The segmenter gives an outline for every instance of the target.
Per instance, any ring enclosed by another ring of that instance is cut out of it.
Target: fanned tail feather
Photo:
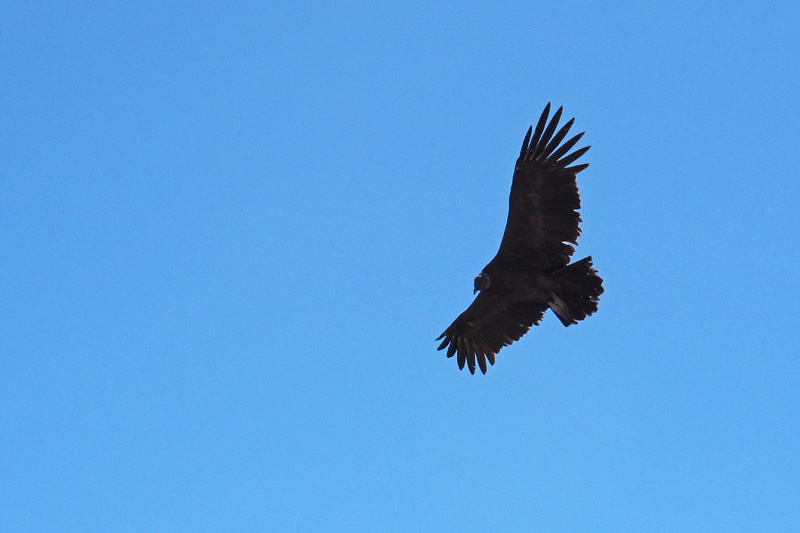
[[[599,296],[603,293],[602,280],[593,268],[591,256],[571,264],[550,275],[559,282],[560,288],[556,291],[551,292],[550,306],[564,326],[568,326],[578,322],[597,311]]]

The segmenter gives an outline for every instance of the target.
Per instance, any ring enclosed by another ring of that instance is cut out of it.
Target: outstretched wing
[[[588,146],[567,154],[581,138],[583,133],[573,137],[559,147],[575,120],[570,120],[555,134],[563,108],[558,109],[546,127],[550,106],[548,102],[535,129],[531,127],[526,134],[515,169],[509,201],[509,211],[507,223],[499,251],[494,261],[510,264],[534,265],[547,270],[565,266],[569,261],[574,249],[569,243],[575,244],[580,233],[579,222],[580,197],[576,183],[576,174],[587,168],[588,164],[569,166],[589,150]]]
[[[502,295],[492,291],[481,291],[470,306],[449,326],[437,340],[444,338],[438,350],[448,347],[447,356],[451,357],[457,353],[459,368],[463,369],[466,361],[471,373],[475,374],[476,358],[482,372],[486,373],[488,360],[490,364],[495,365],[495,356],[503,346],[509,345],[523,336],[531,326],[539,322],[547,308],[547,303],[510,303]]]

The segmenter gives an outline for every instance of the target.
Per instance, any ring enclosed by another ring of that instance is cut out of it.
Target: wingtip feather
[[[457,349],[457,344],[453,339],[449,339],[450,345],[448,348],[447,353],[447,357],[450,358],[453,356]]]
[[[437,351],[439,351],[445,348],[449,342],[451,340],[447,338],[446,337],[442,343],[441,343],[437,349]],[[439,340],[443,337],[440,337],[435,340]]]
[[[528,148],[533,129],[532,125],[528,130],[524,138],[520,154],[520,157],[523,157],[528,150]]]
[[[485,355],[483,352],[478,352],[477,356],[478,362],[481,372],[485,375],[487,371],[487,367]]]
[[[549,101],[544,109],[536,126],[529,146],[528,153],[532,155],[534,149],[538,144],[545,127],[549,114],[551,105]]]
[[[556,111],[538,143],[537,144],[537,148],[534,153],[537,158],[540,154],[541,155],[551,138],[557,127],[563,112],[563,106]]]
[[[576,174],[581,172],[590,166],[588,165],[590,164],[580,164],[582,165],[577,165],[569,167],[566,167],[564,170],[573,174]]]

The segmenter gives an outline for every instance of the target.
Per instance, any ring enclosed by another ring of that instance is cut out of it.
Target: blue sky
[[[0,174],[0,473],[0,529],[7,531],[359,531],[787,531],[800,524],[799,184],[800,104],[800,10],[794,2],[566,3],[552,3],[204,3],[5,2],[0,9]],[[566,330],[551,313],[520,341],[502,351],[487,375],[470,375],[436,349],[435,339],[472,300],[472,279],[497,251],[505,222],[513,165],[525,132],[547,102],[562,106],[592,149],[583,159],[592,165],[579,176],[584,221],[576,257],[592,255],[606,286],[596,315]]]

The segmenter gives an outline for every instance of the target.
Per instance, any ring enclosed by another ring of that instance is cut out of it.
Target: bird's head
[[[482,272],[474,279],[474,294],[481,290],[489,289],[490,284],[490,280],[489,276]]]

